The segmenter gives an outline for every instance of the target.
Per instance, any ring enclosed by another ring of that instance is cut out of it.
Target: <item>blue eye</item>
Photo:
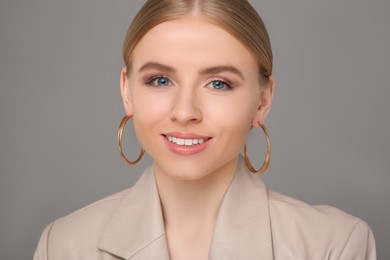
[[[212,82],[208,84],[208,87],[215,90],[227,90],[231,89],[231,86],[227,83],[223,81],[219,80],[216,80],[212,81]]]
[[[171,83],[169,79],[167,77],[159,76],[160,77],[155,77],[150,80],[145,84],[158,87],[166,87],[171,85]]]

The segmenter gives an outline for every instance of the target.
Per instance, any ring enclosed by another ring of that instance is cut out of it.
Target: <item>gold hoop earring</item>
[[[139,156],[138,157],[135,161],[129,161],[124,154],[122,148],[122,135],[124,127],[126,124],[128,120],[132,118],[132,116],[128,115],[126,115],[122,120],[119,126],[118,131],[118,143],[119,149],[121,156],[125,163],[132,165],[134,165],[138,163],[142,158],[145,152],[145,151],[142,147],[142,149]]]
[[[260,126],[263,130],[266,137],[267,143],[267,152],[266,157],[263,164],[259,170],[256,170],[251,163],[248,156],[247,151],[247,146],[245,143],[244,150],[244,157],[247,168],[253,173],[261,174],[262,173],[267,169],[269,164],[271,155],[270,142],[269,136],[266,127],[262,124],[260,122]]]

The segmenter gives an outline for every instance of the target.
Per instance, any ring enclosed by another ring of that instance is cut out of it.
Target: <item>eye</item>
[[[209,88],[215,90],[229,90],[233,88],[228,83],[221,80],[215,80],[211,82],[206,86]]]
[[[171,81],[166,77],[162,76],[157,76],[159,77],[154,77],[146,82],[147,85],[159,87],[166,87],[171,85]]]

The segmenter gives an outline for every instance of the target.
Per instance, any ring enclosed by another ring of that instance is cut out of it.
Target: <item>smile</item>
[[[167,148],[172,152],[179,155],[193,155],[201,152],[207,148],[210,144],[212,137],[191,133],[172,132],[170,133],[162,134],[163,139],[165,142]]]
[[[177,145],[184,146],[190,146],[195,145],[202,144],[207,140],[205,139],[188,139],[180,138],[172,136],[166,136],[167,139],[171,142]]]

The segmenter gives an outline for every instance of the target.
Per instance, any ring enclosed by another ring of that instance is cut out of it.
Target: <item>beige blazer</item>
[[[307,259],[311,260],[338,259],[376,259],[375,244],[373,234],[366,223],[333,207],[325,206],[312,206],[269,190],[265,186],[259,176],[248,173],[241,157],[236,174],[223,199],[218,216],[208,259],[219,260],[283,259]],[[128,259],[135,260],[168,260],[169,258],[160,202],[153,171],[149,167],[132,188],[108,197],[53,222],[43,232],[34,256],[34,260],[90,260]]]

